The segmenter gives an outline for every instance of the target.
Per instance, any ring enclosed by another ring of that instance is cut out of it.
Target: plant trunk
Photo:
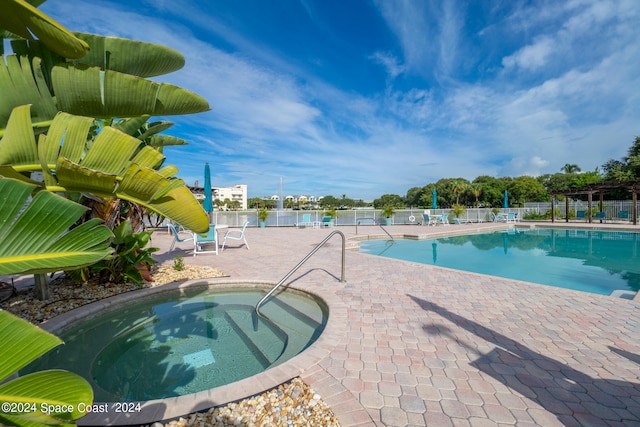
[[[50,299],[50,293],[48,279],[46,274],[34,274],[34,279],[35,285],[34,292],[37,299],[42,301]]]

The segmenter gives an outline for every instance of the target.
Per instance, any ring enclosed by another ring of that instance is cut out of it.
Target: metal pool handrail
[[[342,238],[342,251],[341,274],[340,282],[345,283],[345,265],[346,243],[346,237],[340,230],[336,230],[332,232],[324,239],[292,269],[256,304],[255,309],[256,314],[263,316],[259,311],[260,306],[295,272],[310,258],[332,237],[336,234],[339,234]]]
[[[375,226],[376,223],[388,236],[389,236],[390,240],[394,240],[394,239],[390,233],[381,225],[383,224],[377,224],[374,218],[366,217],[368,218],[362,218],[356,222],[356,236],[358,233],[358,226],[361,222],[363,220],[372,220]]]

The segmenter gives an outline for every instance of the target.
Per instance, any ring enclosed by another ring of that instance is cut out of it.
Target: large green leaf
[[[89,48],[88,44],[84,41],[79,39],[64,27],[54,20],[31,5],[23,0],[0,0],[0,27],[9,31],[26,39],[33,40],[35,36],[50,49],[67,58],[81,58]]]
[[[90,220],[73,229],[68,229],[88,210],[83,206],[48,191],[39,191],[28,204],[28,199],[36,186],[11,179],[0,177],[0,260],[0,275],[23,273],[42,273],[77,268],[95,263],[111,254],[110,242],[112,235],[109,229],[98,220]]]
[[[177,51],[166,46],[121,38],[80,33],[74,33],[78,38],[84,40],[90,47],[89,51],[79,62],[89,65],[98,67],[103,70],[111,70],[142,77],[151,77],[170,73],[183,68],[185,61],[183,55]]]
[[[85,415],[80,410],[93,402],[93,392],[89,383],[78,375],[60,370],[38,372],[17,378],[0,385],[0,402],[19,403],[22,411],[10,412],[3,409],[0,413],[0,425],[39,426],[44,424],[65,425]],[[0,371],[0,383],[34,360],[62,343],[59,338],[5,311],[0,310]],[[72,410],[57,411],[51,408],[56,404]],[[49,408],[50,413],[42,412]]]
[[[23,105],[32,104],[31,114],[33,122],[39,127],[47,126],[58,111],[64,111],[72,114],[103,118],[128,117],[151,115],[159,115],[166,116],[198,113],[210,110],[210,106],[205,99],[191,91],[165,83],[159,83],[131,75],[81,64],[61,64],[53,67],[50,74],[42,65],[42,60],[36,56],[31,64],[26,56],[8,55],[0,58],[0,129],[0,137],[13,108]],[[50,77],[53,91],[48,87],[46,77]]]
[[[52,73],[53,86],[59,110],[71,113],[103,118],[118,117],[129,117],[145,115],[176,115],[198,113],[210,110],[207,100],[198,95],[185,89],[165,83],[158,83],[131,75],[109,70],[104,71],[97,67],[91,67],[83,65],[62,64],[53,68]]]
[[[167,146],[187,145],[189,143],[184,139],[168,135],[157,135],[160,133],[172,127],[175,123],[167,121],[148,122],[149,116],[141,116],[119,120],[111,125],[120,130],[141,140],[147,144],[155,148]]]
[[[4,128],[13,109],[21,105],[32,104],[31,113],[33,121],[37,123],[50,121],[54,117],[58,110],[55,99],[51,93],[45,79],[40,58],[34,58],[32,65],[26,56],[9,55],[0,59],[0,128]]]
[[[87,144],[87,133],[92,119],[59,113],[52,122],[48,134],[40,136],[34,159],[33,140],[19,137],[27,134],[31,126],[27,106],[17,108],[10,118],[5,137],[0,140],[0,170],[10,171],[10,177],[21,178],[20,172],[43,171],[45,178],[44,186],[51,191],[91,193],[104,198],[118,198],[138,203],[178,222],[185,227],[197,232],[204,232],[209,228],[207,216],[199,203],[191,193],[182,180],[173,178],[178,168],[167,166],[158,171],[165,157],[150,146],[141,147],[140,140],[108,126],[103,128],[94,140]],[[24,182],[29,178],[23,176]]]

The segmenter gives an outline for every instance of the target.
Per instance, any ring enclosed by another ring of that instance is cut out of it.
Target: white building
[[[233,201],[238,201],[242,210],[247,210],[247,184],[239,184],[232,187],[212,187],[212,193],[213,199],[222,202],[226,199]]]

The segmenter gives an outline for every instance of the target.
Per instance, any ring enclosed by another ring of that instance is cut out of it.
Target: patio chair
[[[619,211],[617,216],[618,220],[629,222],[630,221],[629,212],[630,211],[622,210],[624,211]]]
[[[169,249],[170,253],[175,247],[176,243],[180,243],[192,240],[194,239],[194,234],[189,231],[181,229],[179,230],[176,225],[170,223],[167,225],[174,238]],[[181,234],[185,234],[190,237],[182,237]]]
[[[331,216],[323,216],[321,224],[324,227],[333,227],[334,223],[334,222]]]
[[[209,230],[206,235],[195,234],[194,243],[194,256],[199,254],[212,253],[218,254],[218,247],[217,232],[214,224],[210,224]],[[206,245],[213,245],[214,249],[206,249]]]
[[[601,224],[603,222],[606,222],[606,213],[604,212],[596,212],[594,216],[594,219],[600,220]]]
[[[423,220],[422,225],[428,225],[426,226],[434,225],[435,227],[436,223],[436,217],[430,214],[430,211],[426,211],[422,214]]]
[[[584,210],[579,210],[577,211],[576,212],[576,219],[582,219],[587,220],[586,211]]]
[[[311,220],[311,214],[309,213],[304,213],[302,216],[302,221],[296,224],[299,227],[314,226],[314,224]]]
[[[227,239],[234,240],[243,241],[247,249],[249,249],[249,246],[245,236],[245,230],[250,221],[245,221],[241,229],[231,229],[226,232],[223,241],[221,249],[223,252],[225,247]]]
[[[507,222],[508,215],[507,214],[502,212],[497,212],[499,213],[495,214],[492,212],[491,213],[492,222]]]

